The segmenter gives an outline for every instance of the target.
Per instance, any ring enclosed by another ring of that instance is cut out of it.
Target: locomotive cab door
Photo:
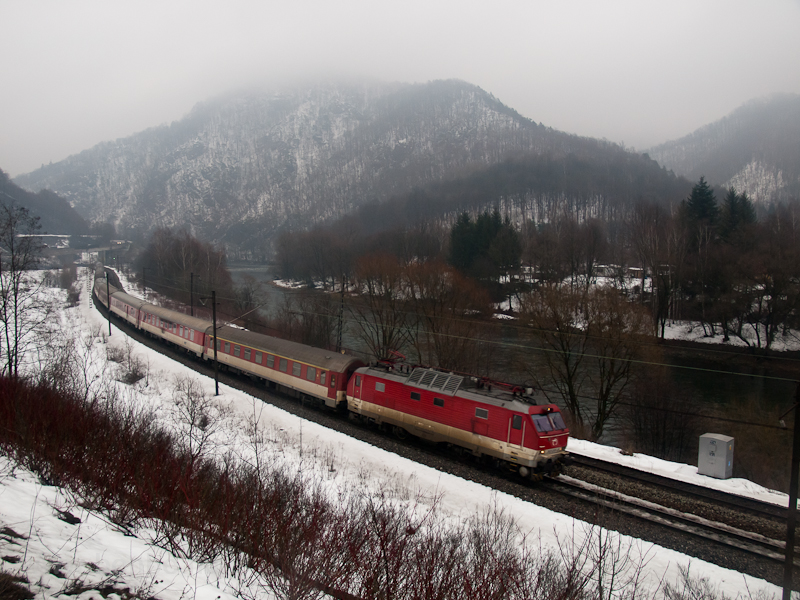
[[[349,378],[349,382],[348,386],[352,385],[352,394],[350,394],[348,399],[351,410],[355,411],[357,413],[361,414],[361,388],[363,379],[361,375],[353,375]]]
[[[507,441],[509,444],[521,447],[523,442],[525,425],[522,415],[515,414],[509,419],[508,428],[508,437]]]

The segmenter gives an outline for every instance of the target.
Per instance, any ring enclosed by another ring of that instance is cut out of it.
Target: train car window
[[[279,370],[283,372],[287,372],[288,368],[288,363],[286,359],[281,358],[279,362]]]
[[[513,415],[512,418],[512,428],[516,430],[518,430],[522,428],[522,416],[520,415]]]
[[[533,415],[532,419],[536,428],[538,432],[543,433],[548,432],[554,430],[550,421],[546,416],[542,415]]]
[[[326,383],[326,373],[325,371],[321,371],[320,374],[320,383],[321,385],[325,385]]]
[[[334,388],[336,383],[336,375],[334,374],[331,375],[330,386],[332,388]]]
[[[444,399],[435,397],[433,402],[435,406],[444,407]]]
[[[382,382],[376,382],[375,385],[375,390],[381,392],[385,392],[385,384]]]
[[[416,401],[420,401],[421,399],[421,397],[420,393],[415,392],[411,392],[410,395],[411,399]]]
[[[358,387],[360,387],[361,383],[361,376],[359,375],[360,376],[356,376],[355,386]]]
[[[184,333],[184,328],[185,327],[181,326],[179,328],[179,334],[182,338]]]
[[[262,353],[257,351],[255,357],[255,361],[256,363],[261,364],[262,362]]]
[[[310,381],[315,381],[316,379],[316,368],[309,366],[307,366],[306,371],[306,379]]]
[[[551,423],[554,429],[558,430],[563,429],[567,429],[561,413],[550,413],[548,416]]]
[[[234,345],[234,356],[239,357],[241,349],[239,345]]]
[[[244,354],[244,359],[249,361],[251,357],[251,349],[247,348],[246,347]]]
[[[190,330],[190,332],[189,337],[190,341],[194,341],[194,330]]]
[[[488,419],[488,409],[476,408],[475,411],[475,416],[478,418],[484,419]]]
[[[301,363],[294,362],[293,364],[293,368],[292,375],[296,377],[300,377],[301,373],[301,367],[302,367]]]
[[[271,368],[274,368],[275,357],[272,355],[268,355],[267,358],[267,366]]]
[[[222,343],[221,340],[218,339],[217,342],[217,351],[221,351],[222,347]]]
[[[225,342],[224,351],[225,353],[230,354],[230,353],[231,347],[230,349],[231,344],[229,342]]]

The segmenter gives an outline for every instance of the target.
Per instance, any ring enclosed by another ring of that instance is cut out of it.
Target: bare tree
[[[485,292],[474,283],[460,275],[456,270],[438,261],[410,265],[407,280],[408,292],[421,325],[422,333],[415,341],[418,353],[423,360],[444,369],[455,369],[473,372],[482,366],[479,359],[481,348],[478,316],[489,311],[489,299]]]
[[[34,217],[23,207],[3,202],[0,207],[0,318],[4,326],[2,341],[3,364],[2,373],[17,378],[26,351],[33,349],[40,339],[39,334],[45,329],[52,313],[52,305],[43,296],[44,278],[33,272],[40,263],[44,246],[38,234],[40,227],[38,217]]]
[[[312,290],[285,296],[283,302],[278,308],[276,318],[272,320],[271,325],[282,337],[305,344],[316,346],[322,348],[332,348],[334,344],[333,335],[337,328],[338,302],[328,294],[316,292]]]
[[[527,362],[528,370],[545,393],[554,393],[564,402],[576,432],[596,440],[600,438],[606,425],[621,402],[631,378],[633,361],[638,357],[640,337],[647,333],[649,318],[641,308],[628,302],[617,290],[593,288],[587,291],[562,285],[542,287],[523,299],[522,317],[531,326],[533,335],[541,345],[541,366]]]
[[[675,317],[677,310],[676,304],[688,250],[688,239],[685,229],[679,219],[668,213],[660,206],[642,203],[635,206],[628,223],[631,246],[642,268],[641,283],[642,298],[645,298],[645,278],[647,273],[651,274],[652,292],[649,297],[655,332],[663,339],[667,322],[671,316]]]
[[[349,307],[355,317],[359,336],[378,359],[389,358],[392,351],[400,351],[410,339],[410,334],[404,298],[404,267],[395,257],[385,254],[367,256],[359,261],[356,268],[356,284],[360,293],[357,299]]]
[[[586,370],[583,365],[586,358],[589,339],[588,327],[577,327],[577,320],[585,295],[571,287],[556,285],[548,285],[539,288],[522,299],[521,318],[531,327],[534,336],[542,345],[542,351],[539,355],[543,364],[539,367],[527,361],[526,366],[545,393],[554,387],[557,394],[563,401],[570,416],[573,428],[583,428],[582,396],[586,378]]]

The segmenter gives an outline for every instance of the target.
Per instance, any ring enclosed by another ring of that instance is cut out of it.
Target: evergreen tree
[[[745,191],[739,195],[732,186],[723,200],[720,215],[720,234],[723,239],[729,242],[739,235],[748,226],[756,223],[756,219],[755,210]]]
[[[699,182],[693,186],[690,197],[685,202],[685,214],[688,220],[688,225],[696,225],[700,226],[713,227],[717,224],[719,213],[719,209],[716,202],[715,194],[702,175]]]
[[[469,215],[465,212],[460,215],[456,223],[451,231],[450,240],[450,264],[460,271],[465,272],[469,270],[475,258],[477,249],[476,242],[475,227],[471,220]]]
[[[510,269],[518,267],[522,248],[517,232],[508,220],[504,221],[496,207],[492,213],[485,211],[473,222],[467,213],[462,213],[453,227],[450,236],[450,264],[463,273],[481,279],[492,279],[497,280]]]

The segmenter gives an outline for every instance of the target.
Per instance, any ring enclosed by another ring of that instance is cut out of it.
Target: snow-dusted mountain
[[[401,196],[420,186],[464,177],[509,159],[541,157],[558,166],[554,173],[564,179],[563,157],[577,157],[574,164],[587,160],[607,178],[624,161],[643,162],[641,155],[631,155],[620,162],[621,148],[609,143],[559,132],[523,117],[477,86],[454,80],[415,85],[366,82],[299,87],[278,92],[252,92],[226,96],[198,105],[182,120],[95,147],[15,179],[18,184],[30,190],[49,188],[65,198],[89,220],[114,221],[122,235],[144,234],[158,226],[186,226],[204,238],[224,242],[230,250],[248,248],[257,256],[267,255],[272,236],[283,228],[301,228],[344,215],[363,204]],[[550,179],[543,185],[553,197],[570,194]],[[484,201],[489,205],[501,200],[504,192],[489,190]],[[631,180],[625,166],[620,176]],[[583,195],[603,194],[591,190]]]
[[[761,203],[800,198],[800,95],[786,94],[749,102],[722,119],[703,127],[680,139],[666,143],[649,150],[648,154],[661,164],[694,182],[704,175],[710,183],[747,192],[751,199]]]

